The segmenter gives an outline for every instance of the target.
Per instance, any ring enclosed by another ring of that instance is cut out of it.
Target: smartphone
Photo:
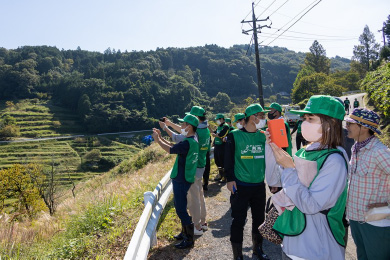
[[[164,119],[163,117],[159,119],[159,121],[164,122],[165,122],[165,117]]]
[[[234,185],[233,186],[233,193],[237,193],[235,192],[237,191]]]
[[[271,136],[271,141],[281,148],[288,147],[288,142],[286,130],[284,119],[273,119],[275,120],[270,120],[266,123],[268,123],[268,129]]]

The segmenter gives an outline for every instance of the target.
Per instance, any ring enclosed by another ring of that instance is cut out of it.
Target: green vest
[[[199,146],[197,141],[192,138],[185,138],[183,141],[187,140],[189,142],[190,146],[189,150],[186,157],[185,172],[185,178],[187,182],[192,183],[194,182],[198,163],[198,158]],[[172,179],[176,178],[176,177],[178,173],[178,163],[179,155],[177,155],[176,160],[172,169],[170,177]]]
[[[354,108],[360,107],[359,106],[359,102],[358,101],[354,101]]]
[[[222,137],[215,137],[214,141],[215,145],[219,145],[223,144],[223,138],[227,135],[229,131],[228,131],[225,136],[221,138]],[[229,127],[225,122],[222,126],[218,126],[216,133],[218,134],[226,127],[230,128]]]
[[[232,131],[235,143],[234,162],[234,169],[235,177],[240,181],[248,183],[259,183],[264,181],[265,173],[265,146],[266,138],[264,134],[259,131],[255,133],[250,133],[239,130]]]
[[[208,128],[197,128],[197,130],[196,132],[198,136],[199,147],[199,151],[198,162],[197,168],[201,168],[205,167],[206,163],[206,155],[207,153],[210,149],[210,132]]]
[[[305,230],[306,224],[306,215],[300,211],[296,206],[292,211],[286,210],[278,217],[273,227],[274,230],[283,238],[284,235],[289,236],[298,236]],[[347,195],[347,190],[348,184],[346,184],[344,190],[338,199],[335,205],[330,209],[322,211],[320,212],[326,215],[328,224],[333,235],[337,243],[344,247],[345,247],[344,237],[345,233],[345,229],[342,221],[345,210]],[[319,172],[328,156],[334,153],[339,153],[345,159],[342,152],[337,149],[314,151],[307,151],[303,148],[296,153],[296,156],[306,160],[317,161],[317,173],[309,187],[309,188],[319,174]],[[346,166],[347,168],[347,161]]]

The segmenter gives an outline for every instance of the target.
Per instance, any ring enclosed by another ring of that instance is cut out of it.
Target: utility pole
[[[251,23],[253,24],[253,28],[249,30],[243,30],[242,33],[248,35],[248,32],[253,31],[255,50],[256,64],[257,72],[257,76],[259,95],[259,101],[262,107],[264,108],[263,85],[262,87],[262,85],[261,70],[259,52],[257,35],[258,29],[260,33],[260,29],[264,27],[271,28],[270,25],[265,25],[257,27],[256,22],[266,21],[269,20],[269,16],[265,19],[260,20],[256,19],[255,13],[254,10],[254,3],[252,3],[252,21],[244,21],[244,20],[240,23]]]

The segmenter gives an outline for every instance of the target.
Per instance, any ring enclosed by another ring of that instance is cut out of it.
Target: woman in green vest
[[[304,115],[304,121],[301,126],[303,136],[310,144],[295,153],[294,159],[284,151],[271,142],[270,145],[274,153],[276,160],[283,168],[281,179],[284,193],[290,198],[295,207],[291,210],[285,209],[275,222],[273,228],[283,239],[283,254],[282,259],[314,259],[323,260],[328,259],[336,260],[345,258],[345,250],[343,218],[347,195],[347,186],[348,158],[346,153],[342,147],[343,143],[343,136],[342,121],[344,117],[344,107],[339,101],[330,96],[318,95],[310,98],[304,110],[292,111],[290,112]],[[309,187],[303,184],[299,176],[309,176],[313,176]]]
[[[182,141],[174,145],[162,138],[157,129],[153,129],[153,138],[165,151],[171,154],[177,154],[176,160],[171,172],[172,186],[173,184],[174,203],[176,212],[182,223],[184,233],[183,236],[183,240],[179,243],[175,245],[176,248],[183,249],[191,247],[194,245],[194,225],[187,211],[187,195],[188,191],[195,179],[195,175],[197,170],[199,146],[197,141],[194,139],[199,121],[197,117],[189,114],[178,121],[182,122],[181,129],[181,134],[187,137]]]

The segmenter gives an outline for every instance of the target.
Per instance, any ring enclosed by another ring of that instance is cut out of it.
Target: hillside
[[[124,52],[108,49],[103,53],[80,50],[60,50],[55,47],[41,46],[25,46],[14,50],[0,49],[0,100],[7,101],[24,98],[36,98],[50,101],[51,105],[68,109],[80,118],[83,127],[90,133],[137,130],[151,128],[161,116],[172,115],[181,115],[195,104],[201,105],[209,111],[217,112],[227,99],[217,93],[226,93],[233,102],[242,103],[244,99],[258,94],[254,55],[247,56],[248,45],[237,45],[230,48],[224,48],[213,45],[207,45],[202,47],[157,49],[156,51]],[[285,48],[273,47],[262,47],[260,50],[264,91],[266,99],[281,92],[290,93],[296,76],[305,57],[305,53],[296,53]],[[332,69],[344,69],[349,60],[337,59]],[[37,125],[35,129],[25,125],[32,131],[50,131]]]

